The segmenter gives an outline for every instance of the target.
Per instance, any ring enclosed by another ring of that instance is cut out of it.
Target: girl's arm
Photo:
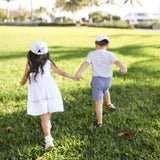
[[[127,68],[125,66],[121,61],[117,60],[113,63],[116,65],[121,69],[119,70],[123,73],[126,73],[127,72]]]
[[[23,85],[27,82],[28,78],[29,71],[28,67],[28,63],[27,65],[26,63],[25,72],[21,81],[20,82],[21,85]]]
[[[78,81],[79,80],[81,79],[81,73],[88,67],[89,63],[86,61],[84,62],[83,62],[76,74],[75,77]]]
[[[70,78],[74,80],[76,80],[74,76],[69,74],[70,73],[65,72],[61,70],[57,67],[51,62],[51,68],[53,71],[53,72],[58,74],[64,77]]]

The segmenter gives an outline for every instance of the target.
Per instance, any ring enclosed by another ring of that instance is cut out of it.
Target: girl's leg
[[[49,120],[50,122],[51,114],[49,113],[45,114],[44,114],[40,116],[41,118],[41,125],[44,133],[45,139],[46,145],[45,143],[45,148],[47,151],[51,151],[53,148],[54,147],[52,135],[51,137],[50,132],[50,125]]]
[[[106,99],[107,107],[110,103],[111,105],[111,100],[109,90],[107,90],[107,91],[104,95],[105,101]]]
[[[50,135],[50,129],[49,120],[50,122],[51,114],[49,113],[45,113],[47,114],[40,115],[41,119],[41,124],[44,134],[45,137],[49,135]]]
[[[97,124],[101,124],[100,128],[102,125],[102,120],[103,110],[102,105],[103,107],[103,99],[97,101],[95,101],[95,105],[97,120]]]

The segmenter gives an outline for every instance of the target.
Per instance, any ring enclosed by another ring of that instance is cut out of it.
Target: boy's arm
[[[81,73],[88,67],[89,63],[86,61],[84,62],[83,62],[76,74],[75,77],[78,81],[79,80],[81,79]]]
[[[121,69],[119,70],[123,73],[126,73],[127,72],[127,68],[125,66],[121,61],[117,60],[113,63],[116,65]]]
[[[28,78],[29,71],[28,66],[28,64],[26,64],[25,70],[22,80],[20,82],[21,85],[23,85],[27,82]]]
[[[76,80],[74,76],[68,73],[61,70],[56,66],[52,63],[51,64],[51,68],[53,71],[53,72],[58,74],[64,77],[70,78],[74,80]]]

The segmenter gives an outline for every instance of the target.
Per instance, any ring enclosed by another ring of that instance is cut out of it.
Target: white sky
[[[160,0],[140,0],[142,4],[143,7],[140,7],[138,4],[134,3],[134,8],[132,8],[130,4],[123,6],[125,7],[120,8],[116,6],[104,4],[103,6],[99,7],[93,7],[93,10],[99,10],[110,13],[115,15],[124,16],[130,12],[134,9],[134,11],[141,11],[151,13],[159,13],[160,15]],[[41,6],[42,6],[48,9],[50,12],[53,7],[54,9],[54,6],[55,0],[33,0],[33,9],[38,8]],[[21,5],[21,7],[25,7],[29,9],[30,11],[31,5],[31,0],[12,0],[9,4],[9,8],[12,9],[18,9],[19,5],[20,3]],[[76,16],[79,18],[86,17],[88,16],[88,13],[92,10],[86,8],[81,11],[77,12]],[[66,12],[59,14],[61,13],[57,12],[56,16],[68,16],[72,17],[74,16],[70,13],[65,14],[67,13]],[[4,0],[5,1],[0,1],[0,8],[6,8],[7,6],[7,2]],[[123,0],[115,0],[119,3],[121,4],[125,1]],[[102,0],[104,1],[106,0]]]

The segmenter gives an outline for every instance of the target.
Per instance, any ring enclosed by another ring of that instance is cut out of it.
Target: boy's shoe
[[[95,126],[99,127],[102,127],[102,123],[100,123]]]
[[[107,105],[109,110],[112,112],[116,110],[116,107],[112,104],[108,104],[110,105]]]
[[[54,146],[53,142],[53,138],[50,139],[46,141],[44,142],[46,142],[45,146],[45,150],[49,151],[53,150]]]

